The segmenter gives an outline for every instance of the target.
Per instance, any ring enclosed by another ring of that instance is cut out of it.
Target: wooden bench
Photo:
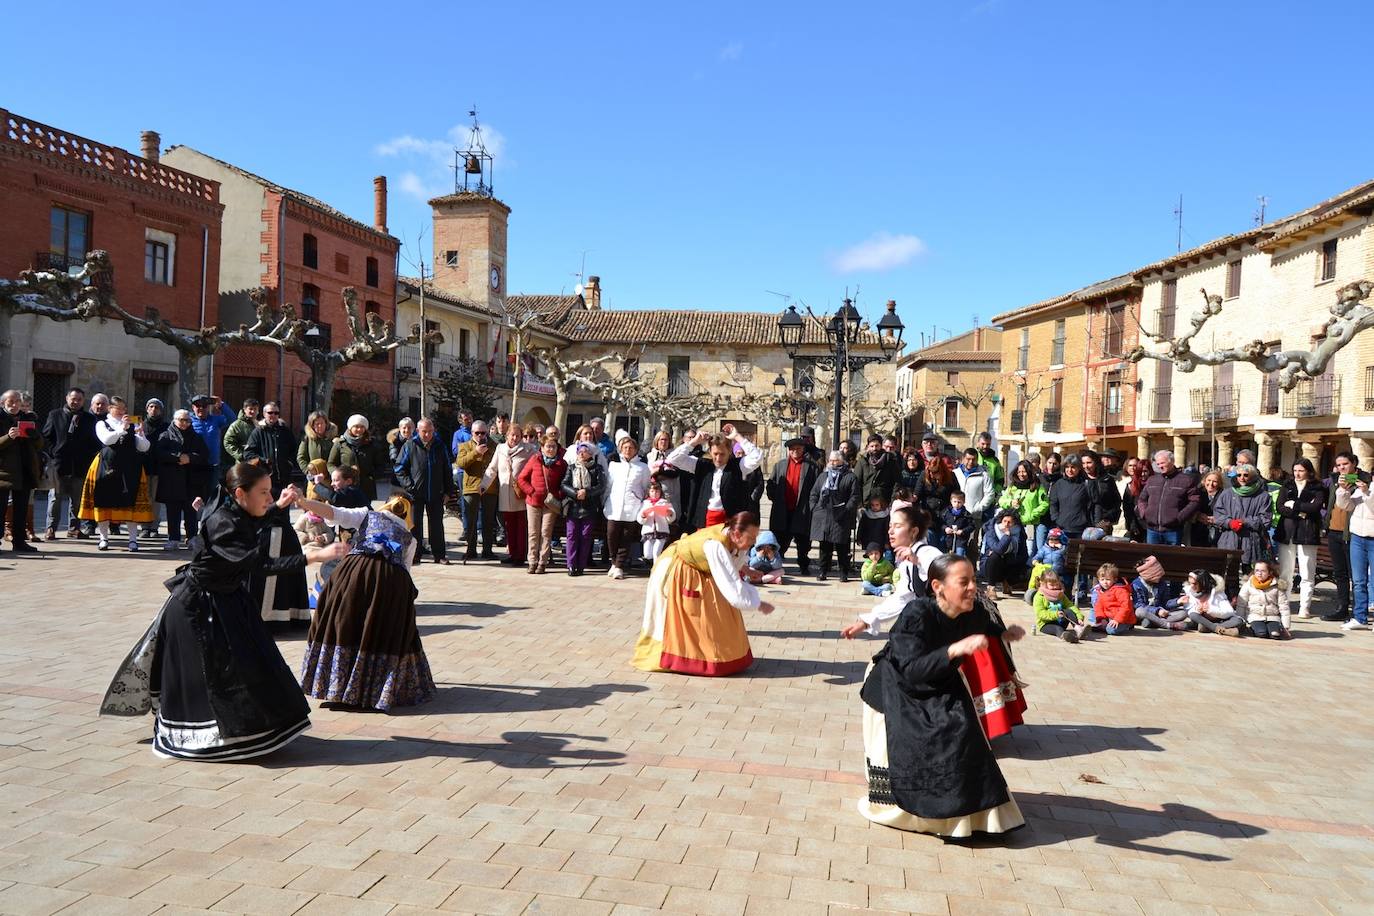
[[[1233,597],[1239,592],[1241,552],[1227,549],[1182,546],[1152,545],[1123,541],[1095,540],[1073,540],[1068,544],[1066,566],[1075,577],[1081,574],[1093,579],[1099,566],[1105,563],[1115,564],[1128,581],[1134,579],[1136,565],[1148,557],[1154,556],[1161,564],[1169,581],[1179,583],[1185,581],[1189,572],[1201,569],[1222,577],[1228,595]]]
[[[1327,540],[1324,536],[1317,545],[1316,570],[1313,583],[1314,587],[1322,582],[1335,583],[1335,575]]]

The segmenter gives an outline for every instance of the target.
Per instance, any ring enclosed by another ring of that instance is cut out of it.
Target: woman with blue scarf
[[[417,592],[409,572],[417,547],[410,533],[411,504],[403,496],[394,496],[379,510],[342,508],[304,498],[298,505],[337,527],[357,530],[348,552],[324,584],[310,629],[301,674],[302,689],[308,695],[339,707],[388,711],[395,707],[417,705],[433,698],[436,689],[417,629],[415,599]]]

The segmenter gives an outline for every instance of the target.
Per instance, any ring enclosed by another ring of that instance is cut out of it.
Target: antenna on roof
[[[1266,195],[1261,195],[1256,198],[1258,202],[1259,207],[1254,216],[1255,225],[1258,227],[1264,225],[1266,217],[1266,213],[1268,198]]]
[[[791,294],[783,293],[770,290],[765,290],[766,293],[779,297],[783,300],[784,310],[790,305],[792,298]]]
[[[1173,212],[1176,219],[1177,229],[1176,248],[1176,252],[1181,252],[1181,240],[1183,232],[1183,195],[1180,193],[1177,206]]]

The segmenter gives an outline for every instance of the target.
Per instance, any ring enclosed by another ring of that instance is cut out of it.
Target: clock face
[[[492,267],[490,273],[490,279],[491,289],[494,291],[500,291],[501,272],[499,267]]]

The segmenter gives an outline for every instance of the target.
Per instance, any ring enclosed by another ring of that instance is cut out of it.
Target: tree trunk
[[[515,333],[515,364],[513,373],[512,394],[512,401],[510,411],[510,419],[512,423],[518,423],[518,405],[521,376],[523,370],[522,357],[523,336],[518,329]]]
[[[190,409],[192,397],[197,393],[194,389],[198,382],[198,369],[201,358],[201,354],[182,348],[177,348],[178,360],[178,392],[179,404],[173,410],[180,408]]]
[[[564,434],[569,396],[567,384],[558,375],[550,374],[555,388],[555,397],[556,401],[554,423],[560,436]]]
[[[14,316],[12,311],[8,308],[0,308],[0,391],[6,390],[11,387],[11,362],[13,354],[12,321]]]
[[[340,367],[331,360],[326,359],[317,361],[311,365],[311,379],[310,383],[313,396],[314,410],[328,414],[332,405],[332,398],[338,371]]]

